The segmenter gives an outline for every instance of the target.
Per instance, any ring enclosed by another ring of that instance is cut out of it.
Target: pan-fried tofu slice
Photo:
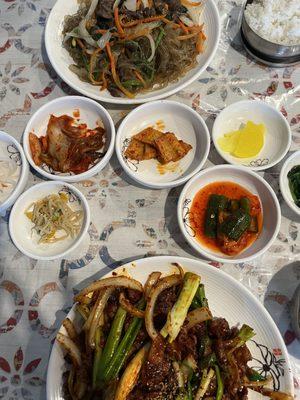
[[[155,141],[156,146],[158,151],[158,159],[163,165],[172,161],[174,162],[179,160],[185,156],[192,147],[188,144],[180,140],[180,142],[173,133],[168,132],[162,136]]]
[[[139,161],[142,161],[143,159],[145,147],[145,144],[137,140],[133,139],[131,139],[131,140],[128,147],[125,152],[125,157],[127,157],[127,158]]]
[[[134,138],[135,139],[146,144],[153,146],[155,145],[155,140],[156,140],[165,134],[153,128],[149,127],[150,128],[147,128],[137,134],[133,136]]]

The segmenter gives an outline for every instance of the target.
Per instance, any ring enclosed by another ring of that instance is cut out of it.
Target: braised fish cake
[[[133,136],[133,138],[140,141],[141,142],[154,146],[155,144],[155,140],[156,140],[165,134],[151,127],[148,127],[137,134]]]
[[[145,149],[145,144],[133,138],[132,138],[130,142],[128,147],[125,152],[125,157],[127,157],[127,158],[139,161],[141,161],[145,158],[143,158]]]
[[[158,159],[163,165],[172,161],[174,162],[179,160],[185,156],[192,147],[192,146],[182,141],[177,139],[173,133],[167,132],[155,141],[155,145],[157,149],[158,153]]]

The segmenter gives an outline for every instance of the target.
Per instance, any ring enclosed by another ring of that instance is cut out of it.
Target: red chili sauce
[[[248,190],[233,182],[228,182],[216,182],[209,184],[197,192],[196,196],[194,197],[190,211],[190,223],[196,234],[196,239],[210,249],[214,251],[218,251],[230,255],[234,255],[239,253],[252,244],[258,237],[262,228],[263,221],[260,201],[258,197],[249,192]],[[205,236],[204,230],[205,222],[205,217],[209,198],[211,194],[215,194],[224,195],[230,199],[234,199],[239,200],[243,197],[248,197],[250,201],[250,216],[256,216],[258,221],[258,233],[245,232],[236,244],[230,249],[225,249],[220,246],[216,239]]]

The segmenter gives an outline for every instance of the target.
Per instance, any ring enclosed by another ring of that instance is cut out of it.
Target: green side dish
[[[300,165],[296,165],[289,171],[287,176],[288,178],[290,191],[296,206],[300,208]]]

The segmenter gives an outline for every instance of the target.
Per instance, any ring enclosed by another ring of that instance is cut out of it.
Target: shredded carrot
[[[179,20],[178,23],[185,34],[188,34],[189,32],[188,28],[182,23],[183,22]]]
[[[152,30],[146,29],[139,31],[138,33],[126,36],[123,38],[121,39],[126,40],[133,40],[139,37],[143,36],[147,36],[151,31]]]
[[[98,29],[94,31],[94,34],[104,34],[108,31],[106,30]],[[119,33],[115,32],[111,32],[112,36],[116,36],[119,37]]]
[[[101,87],[101,91],[105,90],[107,87],[108,86],[106,77],[105,76],[105,71],[103,71],[102,74],[102,82],[103,82]]]
[[[101,84],[102,80],[98,81],[94,79],[93,72],[95,66],[97,54],[101,52],[101,49],[97,47],[91,56],[90,63],[89,74],[89,78],[91,82],[95,85],[97,85]]]
[[[189,39],[194,37],[200,34],[197,32],[194,33],[188,34],[182,36],[178,36],[177,39],[180,40],[180,41]]]
[[[96,34],[104,34],[108,31],[105,29],[98,29],[93,32]]]
[[[195,25],[191,27],[187,27],[188,30],[192,32],[199,32],[203,30],[204,24],[200,24],[202,25]]]
[[[147,85],[141,74],[136,70],[134,70],[134,73],[139,80],[140,80],[144,87],[145,89]]]
[[[202,53],[204,49],[204,45],[203,47],[204,42],[206,39],[206,37],[202,31],[198,33],[198,36],[196,44],[196,49],[198,53]]]
[[[151,8],[153,7],[153,1],[152,0],[148,0],[148,7]]]
[[[197,2],[192,2],[188,0],[181,0],[182,5],[185,6],[199,6],[203,3],[201,1]]]
[[[171,21],[164,17],[164,18],[161,20],[167,24],[171,24],[173,25],[173,29],[181,28],[180,27],[180,25]]]
[[[114,12],[114,16],[115,22],[118,32],[121,37],[124,37],[125,35],[125,33],[122,27],[119,17],[119,11],[118,7],[115,7]]]
[[[130,98],[134,98],[134,94],[127,90],[122,84],[117,74],[115,62],[114,57],[111,51],[111,48],[109,43],[107,43],[106,46],[107,53],[110,61],[110,66],[113,78],[115,83],[118,87],[126,96]]]
[[[123,28],[127,28],[132,27],[137,25],[154,21],[163,20],[164,20],[165,17],[163,15],[159,15],[159,16],[148,17],[143,19],[136,20],[126,23],[122,23],[121,21],[121,24]]]

